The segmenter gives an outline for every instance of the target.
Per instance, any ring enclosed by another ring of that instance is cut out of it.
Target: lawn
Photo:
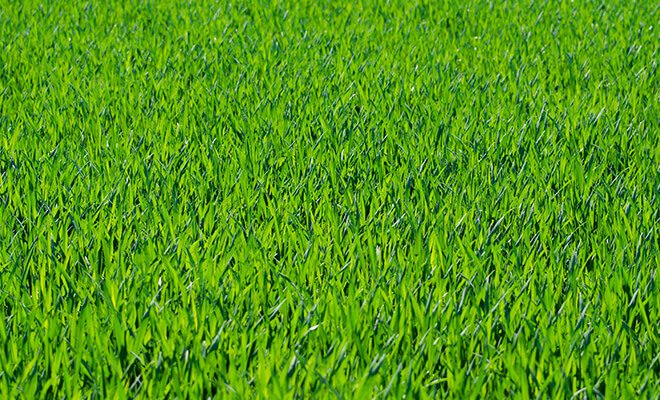
[[[459,398],[658,398],[660,394],[660,294],[657,275],[660,263],[660,4],[655,1],[401,1],[181,1],[72,1],[0,0],[0,398]]]

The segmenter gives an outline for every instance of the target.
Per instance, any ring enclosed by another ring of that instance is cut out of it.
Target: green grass
[[[0,398],[210,398],[483,398],[658,398],[660,394],[660,294],[656,277],[660,263],[660,7],[656,1],[339,1],[107,1],[0,1],[0,339]]]

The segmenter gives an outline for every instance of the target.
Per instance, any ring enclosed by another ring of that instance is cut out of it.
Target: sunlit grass
[[[163,1],[49,2],[0,0],[0,378],[0,398],[145,398],[335,398],[510,398],[656,398],[660,392],[660,300],[656,280],[660,256],[660,156],[659,5],[653,1],[571,2],[487,1],[229,2]]]

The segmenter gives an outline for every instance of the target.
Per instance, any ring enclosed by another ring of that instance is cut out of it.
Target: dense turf
[[[260,2],[118,1],[100,2],[0,0],[0,353],[0,397],[252,397],[504,397],[657,397],[660,393],[660,298],[656,276],[660,262],[660,152],[659,7],[657,1],[550,2],[300,1]]]

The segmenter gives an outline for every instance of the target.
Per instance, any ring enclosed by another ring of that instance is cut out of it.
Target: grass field
[[[660,294],[656,277],[660,263],[660,4],[656,1],[262,1],[0,1],[0,359],[0,398],[429,398],[658,398],[660,394]]]

